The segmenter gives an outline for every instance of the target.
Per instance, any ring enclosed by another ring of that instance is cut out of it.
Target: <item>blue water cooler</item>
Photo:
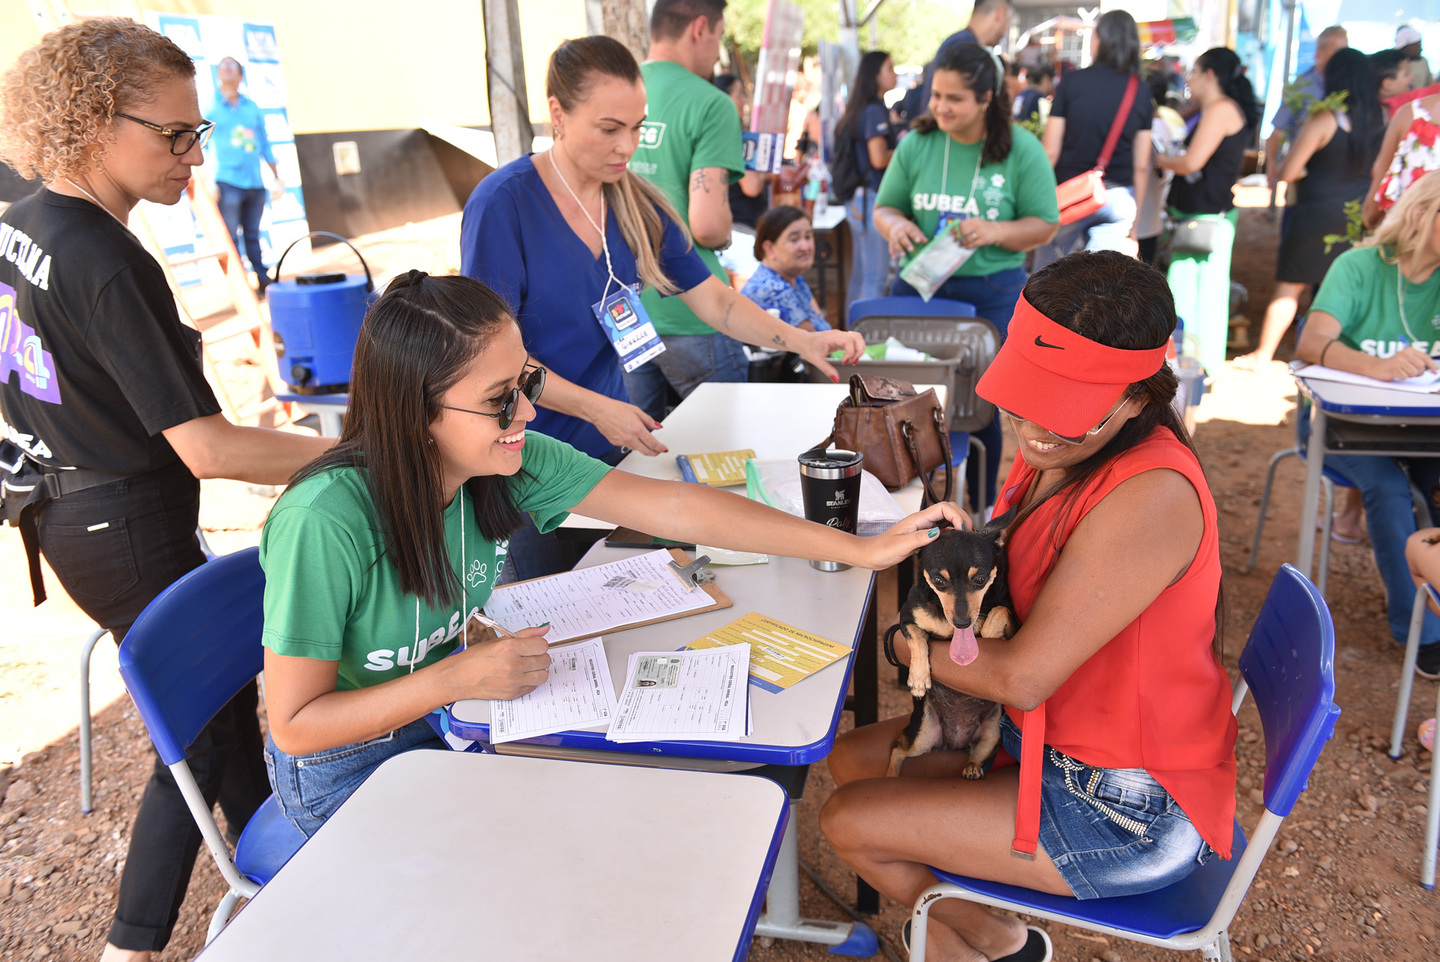
[[[288,246],[274,269],[277,280],[266,289],[280,376],[299,394],[336,394],[348,392],[354,351],[365,315],[376,297],[372,277],[362,255],[344,238],[330,232],[312,232]],[[333,272],[301,273],[288,280],[278,280],[285,257],[298,241],[316,236],[327,236],[346,244],[356,254],[364,271],[364,276]]]

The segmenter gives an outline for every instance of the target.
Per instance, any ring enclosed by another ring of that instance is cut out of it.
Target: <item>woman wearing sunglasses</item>
[[[119,643],[144,607],[176,578],[206,561],[196,536],[201,478],[224,478],[279,485],[331,443],[313,436],[232,425],[225,419],[200,365],[200,334],[182,325],[163,271],[126,225],[138,201],[175,205],[200,163],[209,126],[199,111],[192,59],[165,36],[127,19],[90,19],[53,31],[22,55],[0,83],[0,155],[26,176],[40,176],[45,186],[0,214],[0,411],[7,463],[37,491],[19,517],[27,546],[37,545],[70,597]],[[178,787],[158,757],[134,824],[104,958],[143,959],[168,944],[201,839]],[[244,825],[268,793],[253,683],[217,714],[186,753],[205,798],[219,801],[230,825]],[[43,598],[37,555],[30,551],[37,598]]]
[[[475,617],[508,567],[509,537],[527,517],[541,531],[551,531],[572,511],[676,540],[883,568],[907,557],[934,536],[941,520],[964,520],[948,502],[908,517],[881,536],[861,539],[705,486],[631,476],[529,427],[546,390],[546,370],[533,362],[514,314],[500,296],[472,278],[410,272],[392,283],[367,316],[356,347],[346,428],[336,447],[300,473],[272,510],[262,533],[261,562],[266,574],[264,645],[270,742],[266,745],[275,792],[288,818],[309,836],[375,767],[392,755],[413,749],[444,747],[425,716],[458,698],[513,699],[543,683],[549,663],[544,627],[526,628],[515,637],[481,642]]]
[[[930,654],[933,677],[950,688],[1002,703],[1003,748],[1020,766],[991,770],[981,782],[960,778],[964,753],[939,751],[909,759],[897,778],[885,778],[891,742],[908,721],[908,714],[840,736],[828,760],[838,787],[821,812],[821,830],[858,874],[899,903],[909,906],[935,880],[926,866],[1085,899],[1157,890],[1183,878],[1214,855],[1230,858],[1236,770],[1230,682],[1215,652],[1220,569],[1215,505],[1187,433],[1172,404],[1178,381],[1164,358],[1177,315],[1164,275],[1116,251],[1072,254],[1031,275],[1017,306],[1006,341],[976,390],[1006,412],[1019,453],[1000,491],[996,512],[1018,511],[1007,535],[1008,582],[1021,628],[1010,641],[981,639],[979,656],[963,667],[948,657],[948,642]],[[944,900],[932,909],[926,948],[940,958],[1038,962],[1051,956],[1044,932],[966,901]]]

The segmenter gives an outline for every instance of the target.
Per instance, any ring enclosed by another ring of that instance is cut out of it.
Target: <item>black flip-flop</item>
[[[1024,946],[1015,952],[995,960],[993,962],[1050,962],[1053,955],[1053,946],[1048,935],[1044,930],[1034,926],[1027,926],[1027,940]],[[901,940],[908,957],[911,949],[911,920],[907,919],[902,926]]]

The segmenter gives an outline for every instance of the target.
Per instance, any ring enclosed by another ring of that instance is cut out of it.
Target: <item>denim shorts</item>
[[[370,740],[299,756],[291,756],[279,749],[267,735],[265,758],[271,786],[286,818],[308,838],[317,830],[381,763],[398,754],[417,749],[442,749],[446,747],[427,720],[422,718],[390,733]]]
[[[1042,779],[1039,842],[1078,899],[1106,898],[1136,894],[1175,884],[1212,858],[1215,854],[1168,792],[1145,769],[1106,769],[1083,765],[1046,745]],[[1020,758],[1020,731],[1005,713],[1001,715],[1003,747],[1013,758]]]

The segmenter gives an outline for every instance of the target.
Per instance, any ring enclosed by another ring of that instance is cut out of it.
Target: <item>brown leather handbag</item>
[[[864,454],[863,467],[890,489],[902,488],[917,477],[924,478],[923,506],[952,498],[951,447],[943,409],[932,387],[920,393],[908,382],[886,377],[855,374],[849,378],[850,394],[837,408],[832,433],[818,448],[831,446]],[[932,488],[932,472],[944,467],[943,495],[937,497]]]

